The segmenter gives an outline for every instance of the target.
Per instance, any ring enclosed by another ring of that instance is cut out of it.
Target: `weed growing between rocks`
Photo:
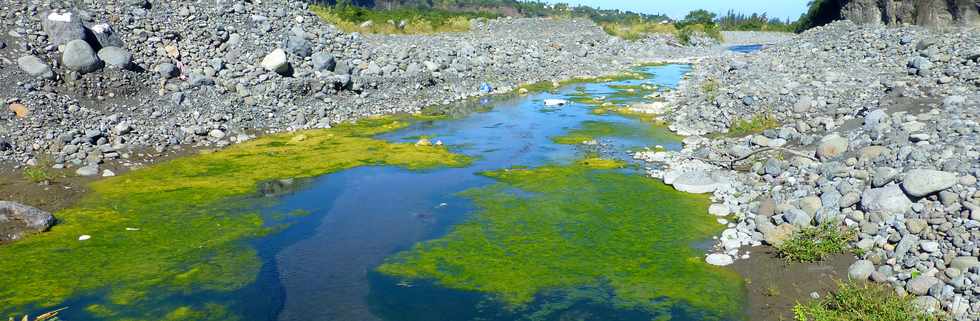
[[[856,236],[855,231],[845,227],[840,226],[838,222],[826,222],[814,227],[807,227],[795,233],[787,240],[778,246],[776,248],[779,255],[791,261],[800,262],[815,262],[820,261],[830,255],[844,253],[848,251],[850,247],[849,242],[853,240]]]
[[[841,282],[835,292],[822,299],[805,304],[797,304],[793,309],[796,321],[865,321],[869,320],[882,321],[924,321],[943,320],[942,316],[926,314],[907,297],[900,297],[892,290],[883,286],[866,283],[848,282]]]
[[[267,222],[257,213],[227,199],[255,195],[258,183],[272,179],[311,177],[360,166],[389,165],[418,169],[440,166],[465,166],[470,158],[452,153],[443,148],[390,143],[371,138],[375,135],[405,127],[411,120],[387,117],[340,125],[331,129],[273,135],[235,145],[224,150],[179,159],[92,183],[90,193],[75,206],[58,212],[59,224],[46,233],[4,246],[0,252],[0,275],[7,276],[0,279],[0,313],[9,315],[29,309],[51,307],[71,299],[85,298],[86,306],[81,308],[92,316],[107,320],[237,320],[227,307],[233,299],[220,299],[253,282],[262,264],[255,250],[246,241],[283,228],[276,222]]]
[[[495,185],[466,191],[461,194],[472,199],[480,209],[470,221],[456,226],[443,238],[423,243],[390,258],[377,270],[381,273],[407,279],[430,279],[447,288],[492,294],[507,305],[518,308],[532,301],[535,296],[545,290],[583,287],[608,282],[614,292],[617,307],[644,309],[653,313],[661,313],[673,308],[691,307],[692,313],[705,313],[702,319],[736,314],[742,308],[741,278],[732,271],[706,264],[700,251],[690,246],[719,232],[719,226],[705,217],[708,201],[707,197],[681,193],[655,180],[607,169],[623,166],[620,162],[589,159],[572,165],[492,171],[483,174],[499,181]]]
[[[737,119],[733,121],[729,129],[728,135],[734,137],[739,137],[759,133],[768,129],[778,128],[780,125],[776,118],[768,114],[760,113],[748,118]]]

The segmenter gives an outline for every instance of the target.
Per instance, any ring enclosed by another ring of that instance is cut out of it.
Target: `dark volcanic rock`
[[[0,242],[7,242],[19,240],[30,234],[43,232],[49,229],[55,222],[55,218],[49,213],[36,208],[13,202],[5,201],[0,201]]]

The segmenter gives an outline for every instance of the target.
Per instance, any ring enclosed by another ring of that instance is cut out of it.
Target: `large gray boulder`
[[[933,170],[924,170],[920,169],[909,171],[905,176],[902,183],[903,188],[911,197],[922,197],[930,194],[948,189],[958,183],[958,177],[955,173]]]
[[[0,201],[0,242],[7,242],[19,240],[28,235],[47,231],[55,222],[53,215],[49,213],[36,208],[13,202],[5,201]]]
[[[90,28],[92,34],[95,38],[94,40],[98,43],[99,47],[105,48],[106,47],[124,47],[124,43],[122,41],[120,37],[109,24],[105,23],[102,23],[94,25]]]
[[[25,56],[18,59],[18,66],[26,73],[34,77],[48,79],[53,79],[55,75],[49,65],[45,64],[41,59],[35,56]]]
[[[282,48],[278,48],[273,51],[264,57],[260,65],[267,70],[275,72],[281,75],[287,75],[291,69],[287,58],[286,53]]]
[[[854,280],[865,281],[870,277],[871,273],[875,271],[874,265],[871,261],[865,260],[859,260],[849,266],[848,271],[848,275],[849,279]]]
[[[62,62],[66,68],[83,74],[93,72],[99,69],[101,65],[101,62],[92,48],[88,43],[83,40],[71,40],[66,46],[62,56]]]
[[[897,185],[889,185],[885,187],[869,189],[865,190],[861,196],[861,207],[867,212],[883,212],[891,214],[901,214],[911,209],[912,204],[911,200],[907,197]]]
[[[74,40],[86,40],[88,33],[78,13],[73,11],[50,11],[42,13],[41,22],[43,31],[48,35],[50,43],[58,46],[65,45]]]

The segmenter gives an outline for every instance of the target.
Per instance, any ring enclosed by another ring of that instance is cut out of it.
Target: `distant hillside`
[[[534,17],[547,16],[568,16],[587,17],[597,22],[637,22],[666,21],[670,20],[667,16],[658,14],[643,14],[629,11],[597,9],[584,6],[570,6],[562,4],[552,5],[541,2],[533,1],[501,0],[310,0],[311,3],[323,5],[335,5],[339,2],[345,2],[360,7],[366,8],[387,10],[404,8],[433,9],[452,11],[482,12],[508,16]]]

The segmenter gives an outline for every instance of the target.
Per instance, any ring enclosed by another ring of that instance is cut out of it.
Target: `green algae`
[[[267,222],[257,212],[225,204],[232,198],[246,198],[256,193],[258,183],[272,179],[313,177],[359,166],[388,165],[419,169],[441,166],[463,166],[471,162],[468,157],[454,154],[443,148],[389,143],[371,137],[407,126],[412,120],[407,117],[369,118],[355,124],[343,124],[331,129],[273,135],[229,147],[223,150],[178,159],[92,183],[91,192],[74,206],[57,212],[59,223],[46,233],[0,248],[0,297],[0,313],[12,315],[23,310],[56,306],[70,299],[81,297],[94,301],[85,310],[95,316],[106,320],[133,320],[132,316],[160,320],[232,320],[222,302],[195,302],[194,306],[179,306],[174,299],[235,291],[253,282],[261,266],[257,252],[246,241],[277,231],[276,222]],[[91,240],[79,241],[79,235],[91,235]]]
[[[542,81],[534,83],[519,85],[518,90],[522,89],[532,93],[537,92],[550,92],[569,85],[592,83],[604,83],[631,80],[641,80],[649,78],[650,74],[640,71],[625,71],[625,72],[595,77],[578,77],[560,81]]]
[[[620,163],[583,161],[567,166],[546,166],[534,169],[511,169],[483,173],[499,182],[487,187],[472,189],[462,193],[480,208],[469,221],[456,226],[443,238],[418,244],[411,249],[394,255],[378,268],[380,273],[408,279],[430,279],[447,288],[488,293],[517,309],[531,302],[536,295],[546,291],[608,284],[613,290],[619,308],[663,312],[673,306],[688,306],[700,311],[709,311],[714,318],[738,314],[741,301],[741,278],[732,271],[703,263],[702,253],[691,247],[692,243],[709,238],[721,229],[705,214],[709,201],[707,197],[680,193],[655,180],[613,170]]]
[[[669,141],[678,140],[675,135],[659,123],[654,123],[650,120],[640,118],[643,122],[637,125],[621,122],[599,121],[585,121],[577,128],[572,129],[564,135],[553,137],[552,141],[558,144],[573,145],[597,139],[605,138],[637,139],[663,141]],[[622,114],[623,116],[634,117],[633,115]]]

